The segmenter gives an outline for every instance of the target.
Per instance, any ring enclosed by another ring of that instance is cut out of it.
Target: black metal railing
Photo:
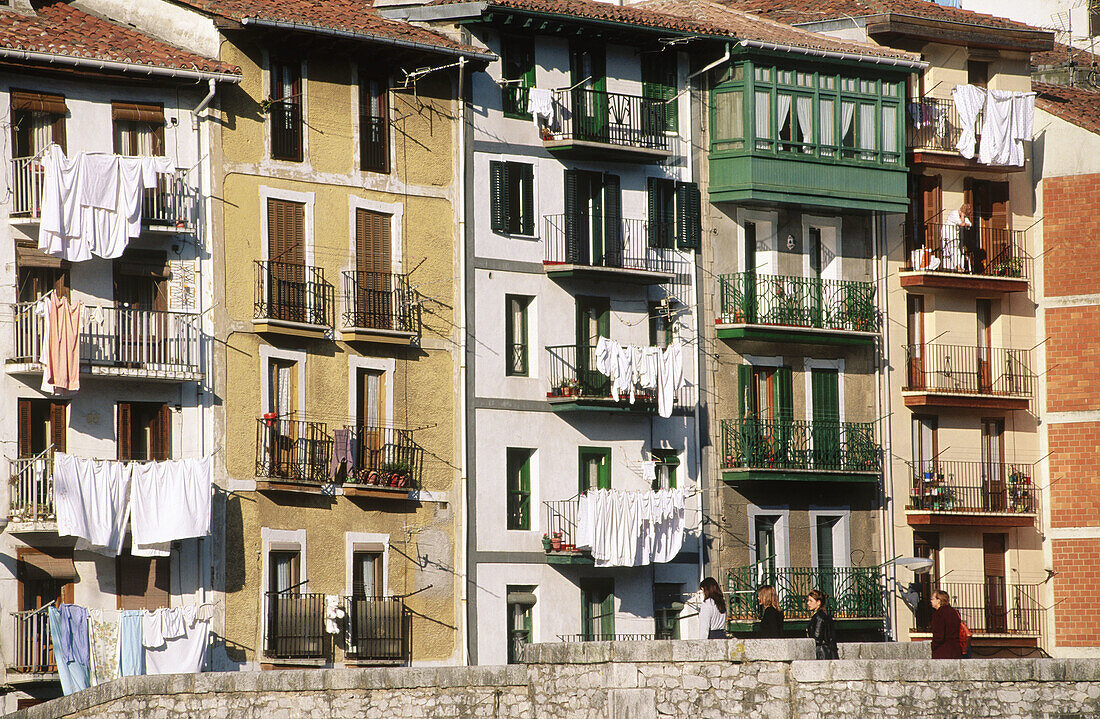
[[[935,459],[909,463],[911,477],[909,505],[906,509],[932,512],[991,513],[1014,513],[1035,514],[1038,510],[1039,489],[1032,483],[1033,466],[1029,464],[973,461],[946,461]]]
[[[965,228],[954,224],[926,223],[919,227],[910,229],[907,239],[907,251],[904,271],[926,271],[1029,280],[1033,272],[1033,260],[1025,251],[1025,231],[980,227]]]
[[[300,105],[295,100],[280,100],[273,102],[270,106],[271,130],[271,156],[275,159],[300,162],[303,158],[302,126],[301,111]]]
[[[385,426],[358,425],[346,426],[353,448],[355,467],[345,481],[351,484],[405,490],[419,488],[423,459],[423,449],[413,441],[412,430]]]
[[[404,599],[397,597],[372,597],[354,595],[346,598],[347,655],[357,660],[368,661],[402,661],[408,657],[408,620]]]
[[[41,674],[46,673],[55,673],[57,670],[46,608],[12,612],[13,628],[11,654],[7,664],[8,671],[12,672]]]
[[[907,108],[907,144],[910,149],[956,152],[962,129],[962,124],[952,99],[928,98],[909,101]],[[976,123],[976,137],[981,134],[983,116],[979,111]]]
[[[578,520],[579,495],[569,499],[549,501],[543,502],[546,533],[553,543],[550,551],[576,551],[576,543]]]
[[[748,418],[721,420],[723,468],[781,469],[815,471],[880,472],[882,465],[882,452],[876,440],[873,423],[862,423],[833,421],[777,420]]]
[[[556,115],[551,131],[553,139],[575,140],[621,146],[663,150],[670,148],[665,100],[580,88],[553,91]]]
[[[1033,397],[1036,377],[1031,368],[1029,350],[934,344],[906,345],[906,391],[1016,397]]]
[[[545,249],[545,264],[566,264],[667,273],[677,273],[679,264],[685,264],[677,255],[675,248],[675,227],[673,222],[649,222],[645,220],[620,218],[613,221],[604,216],[584,213],[543,216],[543,238]]]
[[[325,595],[320,593],[298,593],[287,591],[267,593],[266,653],[268,657],[290,659],[324,658],[328,654],[329,641],[324,629]]]
[[[879,330],[879,320],[874,305],[874,285],[867,282],[758,274],[753,271],[720,276],[721,304],[721,323],[774,325],[867,332]]]
[[[614,633],[589,633],[585,634],[577,634],[557,635],[559,641],[569,643],[578,642],[601,641],[651,641],[656,639],[655,635],[651,634],[638,633],[634,634]]]
[[[611,379],[596,368],[596,345],[565,345],[545,347],[549,357],[549,376],[550,388],[547,393],[550,398],[565,398],[615,400],[629,406],[629,398],[625,395],[620,399],[611,396]],[[634,406],[640,409],[649,409],[655,407],[658,401],[658,390],[636,388]],[[686,409],[694,405],[694,388],[686,384],[677,393],[673,401],[674,409]]]
[[[529,117],[528,111],[530,88],[513,82],[502,86],[502,109],[504,114],[521,117]]]
[[[387,118],[362,114],[360,114],[360,170],[367,171],[385,173],[389,171],[389,162],[388,143],[389,123]]]
[[[420,327],[413,294],[406,275],[360,271],[344,271],[343,276],[344,305],[343,322],[345,327],[416,333]]]
[[[885,616],[885,596],[882,570],[877,567],[818,568],[812,567],[772,567],[763,562],[753,565],[731,568],[728,573],[728,619],[732,622],[756,621],[760,616],[761,608],[757,600],[757,589],[765,584],[775,587],[786,621],[809,619],[810,613],[805,603],[809,590],[819,589],[827,595],[826,608],[833,617],[839,619],[877,619]]]
[[[1042,635],[1044,609],[1039,601],[1041,585],[1014,584],[1006,582],[1003,577],[986,577],[983,582],[956,582],[944,583],[934,586],[930,583],[921,583],[920,596],[915,614],[914,628],[918,631],[929,631],[932,611],[929,594],[931,589],[937,588],[948,593],[951,603],[973,634]]]
[[[334,289],[325,279],[323,268],[283,262],[256,261],[256,279],[255,318],[325,326],[332,326],[334,313]]]
[[[319,483],[331,481],[329,474],[333,445],[333,441],[324,423],[282,418],[260,418],[257,423],[256,477],[293,482]]]

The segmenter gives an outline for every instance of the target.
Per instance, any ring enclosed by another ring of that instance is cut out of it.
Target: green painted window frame
[[[592,579],[580,580],[581,596],[581,619],[582,637],[589,641],[601,638],[612,638],[614,634],[615,617],[614,600],[615,596],[614,587],[614,580],[610,578]],[[599,621],[598,632],[592,631],[595,620]],[[601,594],[603,598],[598,602],[594,600]],[[596,607],[596,614],[592,611]]]
[[[514,109],[514,102],[509,99],[509,93],[516,88],[531,88],[535,86],[535,45],[531,38],[506,35],[501,35],[501,74],[504,81],[501,85],[502,107],[504,116],[511,119],[532,120],[529,112]],[[516,101],[526,105],[527,93],[516,93]]]
[[[612,452],[610,447],[592,447],[584,446],[578,448],[578,491],[582,494],[590,490],[586,483],[586,460],[591,457],[599,456],[603,460],[598,472],[596,489],[611,489],[612,485],[611,462]]]
[[[490,160],[490,220],[491,230],[498,234],[523,236],[527,237],[534,236],[534,164],[528,163]]]
[[[531,530],[531,496],[530,465],[534,450],[526,448],[514,448],[510,447],[506,449],[507,494],[507,515],[506,526],[507,530],[526,531]]]
[[[505,363],[506,376],[525,377],[529,376],[530,372],[529,362],[530,358],[530,351],[528,330],[529,322],[529,309],[533,298],[530,296],[505,294]],[[516,326],[517,314],[514,310],[518,304],[518,315],[519,327]]]
[[[701,194],[697,183],[673,181],[665,178],[649,177],[647,181],[647,213],[648,235],[647,240],[649,247],[660,249],[700,250],[701,245]]]
[[[653,482],[652,490],[660,490],[660,474],[663,468],[667,468],[668,474],[668,488],[673,489],[677,487],[677,469],[680,463],[678,452],[672,449],[653,449],[651,453],[654,457],[656,461],[656,471],[657,477]]]

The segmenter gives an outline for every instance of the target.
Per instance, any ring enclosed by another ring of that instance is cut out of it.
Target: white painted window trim
[[[263,154],[264,159],[270,162],[309,166],[309,149],[308,85],[308,62],[303,59],[300,63],[300,97],[299,104],[301,111],[302,161],[298,162],[273,158],[271,153],[272,143],[272,120],[269,112],[264,120],[264,138],[265,144]],[[271,89],[271,72],[272,52],[264,50],[263,55],[261,98],[269,100]]]
[[[504,233],[501,237],[520,239],[539,239],[541,235],[539,224],[541,216],[540,211],[539,193],[540,177],[540,161],[530,156],[520,155],[512,155],[500,153],[495,155],[487,155],[485,167],[486,174],[486,189],[491,188],[491,162],[509,162],[528,165],[532,165],[532,194],[533,216],[532,221],[533,231],[532,235]]]
[[[783,356],[764,356],[744,354],[741,356],[745,362],[755,367],[780,367],[784,366],[784,360]]]
[[[353,196],[349,198],[349,245],[351,251],[348,269],[354,270],[357,250],[356,211],[362,209],[391,216],[391,266],[394,274],[402,274],[403,262],[402,240],[403,236],[403,219],[404,205],[398,202],[394,203],[385,203]]]
[[[748,521],[750,564],[754,564],[758,561],[755,544],[755,521],[758,516],[773,516],[778,518],[775,527],[776,555],[776,560],[775,564],[777,568],[790,568],[789,521],[790,511],[787,506],[772,507],[749,504],[746,509]]]
[[[270,399],[270,383],[269,372],[271,360],[278,359],[296,362],[298,371],[298,412],[303,412],[306,406],[305,398],[306,377],[305,373],[307,356],[306,350],[295,350],[281,349],[266,345],[260,345],[260,370],[261,407],[263,413],[271,412]]]
[[[810,528],[810,549],[812,566],[818,569],[817,528],[817,517],[836,517],[840,519],[833,527],[834,568],[846,568],[851,566],[850,519],[851,510],[848,506],[834,507],[819,507],[812,504],[808,512]]]
[[[345,532],[345,565],[346,595],[351,596],[353,592],[353,554],[357,551],[375,551],[381,553],[383,582],[382,591],[383,596],[390,596],[389,573],[389,549],[390,535],[382,533],[356,532]]]
[[[842,228],[842,219],[838,217],[823,217],[807,215],[802,216],[802,251],[803,264],[802,271],[804,277],[814,277],[810,262],[809,239],[811,227],[818,228],[821,232],[822,245],[826,253],[831,253],[832,258],[822,269],[822,279],[837,280],[844,278],[843,261],[840,251]]]
[[[261,650],[256,653],[260,656],[266,655],[266,624],[269,613],[267,592],[270,585],[270,578],[269,555],[272,550],[296,550],[300,552],[299,571],[298,582],[305,582],[308,576],[307,572],[306,529],[290,530],[284,530],[261,527],[261,579],[259,589],[263,614],[261,618],[259,639]]]
[[[305,265],[310,266],[315,266],[314,247],[314,216],[315,192],[298,192],[265,186],[260,186],[259,193],[261,203],[260,222],[260,238],[261,260],[265,261],[269,260],[268,231],[268,200],[275,199],[304,204],[304,244]]]
[[[356,413],[356,377],[359,369],[365,369],[379,371],[384,374],[386,397],[386,415],[384,419],[387,426],[391,426],[393,417],[393,396],[396,362],[395,358],[381,358],[357,356],[349,356],[348,361],[349,370],[348,375],[349,388],[348,399],[348,416],[352,423],[357,423],[360,419]]]
[[[506,381],[518,380],[523,381],[539,379],[539,358],[534,350],[538,345],[538,301],[539,297],[536,291],[528,290],[514,292],[507,290],[501,296],[500,306],[502,311],[499,325],[503,330],[507,327],[509,308],[507,297],[525,297],[529,299],[526,312],[527,318],[528,374],[524,376],[512,376],[507,374],[507,365],[510,360],[508,354],[506,346],[502,356],[505,366],[500,369],[501,377]],[[510,338],[505,335],[504,340],[507,346]]]
[[[737,265],[743,271],[755,270],[762,274],[779,275],[778,222],[778,212],[753,210],[738,207],[736,218],[737,230],[736,244],[737,248]],[[757,249],[756,253],[757,267],[753,268],[742,267],[745,259],[745,236],[744,225],[748,220],[757,224]],[[762,241],[765,249],[760,250]],[[766,232],[761,231],[766,227]]]
[[[844,358],[836,359],[824,359],[804,358],[805,392],[805,418],[808,422],[813,420],[812,369],[836,369],[838,373],[838,397],[839,419],[842,423],[846,421],[845,400],[845,362]]]

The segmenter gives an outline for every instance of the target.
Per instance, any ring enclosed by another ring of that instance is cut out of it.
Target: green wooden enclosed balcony
[[[872,344],[879,329],[879,317],[874,305],[874,285],[867,282],[760,274],[754,271],[719,276],[721,313],[716,321],[718,338],[826,344]]]
[[[721,420],[722,477],[726,482],[759,481],[820,481],[877,482],[880,475],[882,464],[881,450],[875,439],[874,424],[820,420],[766,419],[745,418]]]
[[[772,585],[776,589],[783,612],[785,630],[802,635],[810,614],[806,606],[806,596],[811,589],[819,589],[827,594],[826,608],[842,628],[873,628],[883,625],[885,614],[885,599],[883,574],[879,567],[842,567],[826,568],[804,567],[775,567],[762,562],[753,565],[731,568],[727,573],[728,591],[728,619],[730,632],[750,632],[755,630],[759,621],[761,608],[757,601],[756,591],[762,585]]]

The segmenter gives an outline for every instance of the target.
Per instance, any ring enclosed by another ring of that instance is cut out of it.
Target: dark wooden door
[[[1004,475],[1004,448],[1003,443],[1004,419],[1000,418],[989,419],[982,419],[981,459],[982,465],[982,509],[989,512],[1007,512],[1007,496],[1006,479]]]
[[[394,329],[393,317],[394,305],[392,267],[391,216],[358,208],[356,216],[356,289],[352,299],[355,303],[355,326],[379,329]]]
[[[983,534],[984,574],[984,589],[986,630],[990,633],[1003,633],[1007,631],[1007,595],[1005,562],[1006,544],[1006,534],[994,533],[996,534]]]
[[[908,295],[907,300],[907,341],[910,348],[908,358],[908,389],[918,390],[924,388],[924,297],[920,295]]]
[[[305,205],[298,203],[275,199],[268,199],[268,271],[266,277],[267,287],[268,317],[281,320],[303,322],[308,320],[307,304],[308,300],[304,239]]]
[[[993,308],[992,301],[988,299],[977,299],[976,304],[977,332],[977,389],[979,393],[988,394],[993,391],[991,335],[993,316]]]

